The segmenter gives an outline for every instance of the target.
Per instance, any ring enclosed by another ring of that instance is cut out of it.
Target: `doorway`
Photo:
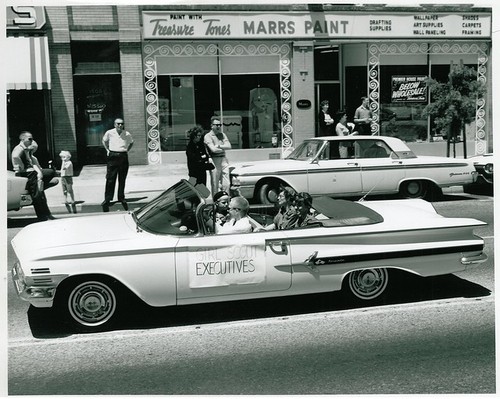
[[[106,152],[102,144],[102,138],[105,132],[113,127],[114,118],[122,117],[121,88],[121,75],[82,75],[74,77],[75,106],[76,110],[76,134],[78,157],[82,164],[102,164],[106,163]]]
[[[322,82],[315,84],[315,91],[316,115],[318,115],[321,110],[320,103],[324,100],[328,100],[330,105],[329,110],[330,115],[334,120],[336,114],[339,110],[343,108],[343,104],[341,102],[341,90],[339,82]],[[318,118],[316,118],[315,126],[316,136],[320,135],[319,134],[319,127]]]

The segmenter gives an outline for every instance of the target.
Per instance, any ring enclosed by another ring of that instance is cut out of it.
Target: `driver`
[[[249,208],[249,203],[247,199],[243,197],[239,196],[237,197],[233,197],[230,202],[228,212],[229,210],[229,217],[227,221],[222,225],[216,223],[215,229],[217,234],[243,233],[247,233],[252,232],[252,226],[250,220],[247,215]]]

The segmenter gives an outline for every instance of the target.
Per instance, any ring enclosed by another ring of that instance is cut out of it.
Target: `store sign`
[[[411,75],[413,76],[392,76],[392,91],[391,102],[427,102],[427,85],[426,81],[427,77],[421,75],[417,76]]]
[[[249,39],[280,38],[284,39],[303,38],[444,38],[491,38],[491,15],[484,13],[468,13],[446,14],[442,13],[398,14],[323,13],[257,13],[253,12],[243,13],[227,12],[229,13],[145,11],[143,15],[143,33],[145,39]]]
[[[6,7],[6,15],[7,29],[18,29],[16,30],[25,29],[41,29],[45,25],[46,21],[44,7],[24,6],[13,6],[9,7]]]
[[[302,109],[309,109],[311,106],[312,105],[310,100],[306,99],[300,99],[296,102],[297,108]]]

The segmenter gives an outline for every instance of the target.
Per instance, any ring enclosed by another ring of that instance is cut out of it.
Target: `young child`
[[[60,173],[63,193],[65,197],[65,204],[67,209],[69,213],[77,213],[76,206],[74,198],[73,185],[73,165],[71,161],[71,152],[62,150],[59,155],[62,161]]]

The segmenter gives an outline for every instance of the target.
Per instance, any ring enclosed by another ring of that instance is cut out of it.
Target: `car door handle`
[[[401,164],[404,162],[400,161],[392,161],[392,164]]]
[[[347,163],[347,165],[352,166],[356,166],[360,165],[356,162],[352,163]]]
[[[271,241],[267,243],[272,252],[278,255],[284,255],[288,254],[288,246],[286,242],[282,241]]]

